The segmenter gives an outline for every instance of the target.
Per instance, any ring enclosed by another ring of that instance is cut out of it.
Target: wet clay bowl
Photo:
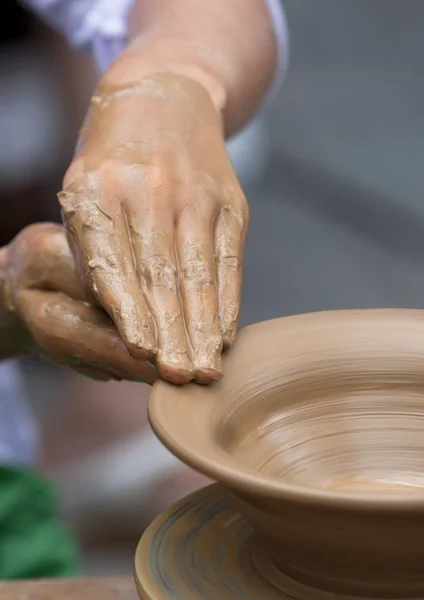
[[[263,576],[294,599],[327,598],[330,591],[339,597],[424,598],[424,311],[388,310],[324,312],[283,318],[241,329],[235,346],[225,358],[223,380],[209,388],[195,384],[179,387],[156,382],[150,399],[149,415],[153,428],[165,445],[181,460],[226,486],[241,513],[258,534],[252,558]]]

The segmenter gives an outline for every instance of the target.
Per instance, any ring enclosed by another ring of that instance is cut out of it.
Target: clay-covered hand
[[[237,330],[240,308],[243,250],[248,224],[248,206],[226,151],[221,117],[205,88],[189,77],[169,74],[154,74],[131,86],[120,88],[101,86],[93,99],[76,156],[65,177],[64,191],[59,194],[63,217],[74,255],[91,292],[112,318],[130,354],[141,359],[155,358],[159,376],[172,382],[183,383],[194,379],[204,384],[222,376],[221,348],[231,346]]]
[[[5,248],[0,251],[1,277],[0,328],[1,332],[0,353],[4,357],[16,354],[35,353],[43,355],[57,363],[71,366],[77,371],[96,379],[120,379],[139,380],[153,383],[157,374],[152,366],[129,355],[112,321],[102,309],[89,303],[77,274],[63,227],[50,223],[28,226]]]

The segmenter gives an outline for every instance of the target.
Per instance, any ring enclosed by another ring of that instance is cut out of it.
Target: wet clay
[[[243,328],[232,350],[225,356],[223,380],[206,389],[191,384],[178,389],[161,381],[155,384],[150,400],[149,417],[158,437],[184,462],[223,483],[236,509],[256,533],[252,550],[245,548],[260,575],[286,596],[300,600],[328,600],[336,598],[424,598],[424,372],[424,311],[386,310],[326,312],[284,318]],[[242,577],[239,561],[232,558],[228,567],[235,579]],[[209,552],[210,569],[216,568],[216,555]],[[268,598],[257,593],[253,585],[250,590],[252,598]]]

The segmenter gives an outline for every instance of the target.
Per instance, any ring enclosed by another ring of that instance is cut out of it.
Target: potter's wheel
[[[214,484],[188,496],[156,518],[142,537],[136,553],[135,564],[135,577],[138,591],[142,599],[158,600],[294,600],[271,586],[257,571],[252,560],[254,548],[254,532],[239,514],[220,485]]]
[[[218,484],[213,484],[189,495],[157,517],[142,536],[136,552],[135,563],[135,579],[138,593],[142,600],[359,600],[351,596],[330,593],[308,587],[281,574],[267,559],[255,539],[254,531],[238,512],[225,490]]]

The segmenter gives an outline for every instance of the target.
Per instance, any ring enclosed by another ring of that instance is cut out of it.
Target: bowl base
[[[394,593],[389,596],[375,588],[372,592],[368,588],[359,593],[355,584],[351,586],[355,589],[355,593],[344,593],[335,588],[341,583],[331,581],[319,588],[311,586],[284,574],[272,562],[258,540],[255,540],[252,546],[252,561],[255,568],[266,581],[281,592],[281,598],[293,600],[424,600],[424,594],[417,595]],[[349,584],[344,584],[343,589],[349,589]]]

